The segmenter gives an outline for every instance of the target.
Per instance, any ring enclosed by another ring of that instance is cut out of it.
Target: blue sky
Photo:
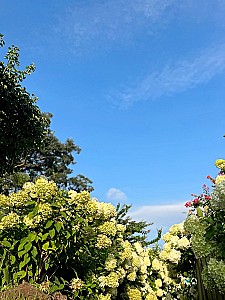
[[[200,192],[208,174],[215,176],[217,171],[213,164],[216,159],[224,157],[225,111],[225,2],[221,0],[188,0],[184,1],[172,0],[70,0],[36,0],[0,0],[0,32],[4,34],[7,46],[14,44],[21,49],[21,62],[23,67],[33,61],[38,69],[24,83],[30,92],[35,93],[39,98],[38,104],[42,110],[52,112],[54,116],[52,126],[55,134],[63,141],[70,136],[83,150],[76,158],[77,164],[74,168],[74,174],[82,173],[92,179],[95,190],[92,195],[104,201],[127,203],[134,205],[131,213],[134,218],[154,221],[156,227],[166,227],[183,219],[184,203],[190,199],[190,194]]]

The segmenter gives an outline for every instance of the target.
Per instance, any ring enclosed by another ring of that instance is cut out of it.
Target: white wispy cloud
[[[180,60],[171,65],[164,67],[161,71],[153,72],[141,79],[132,87],[125,88],[124,90],[113,93],[110,97],[111,101],[115,104],[125,108],[131,105],[135,102],[140,101],[153,100],[163,96],[167,96],[187,90],[201,84],[206,83],[215,76],[225,71],[225,42],[217,46],[207,49],[203,51],[194,57],[186,60]]]
[[[109,0],[103,1],[97,0],[92,2],[82,1],[68,5],[65,12],[58,16],[58,23],[55,29],[60,35],[66,37],[66,41],[74,48],[74,53],[79,52],[79,49],[89,49],[100,47],[104,42],[104,48],[116,43],[121,42],[123,43],[131,38],[136,33],[141,30],[141,32],[152,32],[153,26],[157,21],[177,0],[128,0]]]
[[[181,222],[186,218],[187,214],[187,210],[184,206],[184,205],[183,201],[182,203],[169,204],[163,205],[149,205],[143,206],[136,208],[130,209],[132,210],[128,213],[132,218],[133,219],[137,221],[145,221],[148,223],[153,223],[153,225],[151,226],[154,230],[162,228],[164,233],[174,224],[180,223]]]
[[[106,195],[108,200],[120,202],[118,201],[126,201],[127,199],[127,197],[125,193],[119,189],[115,188],[111,188],[108,190]]]

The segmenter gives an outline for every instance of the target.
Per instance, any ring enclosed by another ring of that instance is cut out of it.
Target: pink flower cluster
[[[211,200],[211,196],[209,194],[209,189],[205,184],[202,186],[204,194],[199,195],[191,194],[191,196],[195,197],[194,199],[185,203],[185,207],[194,207],[194,208],[200,205],[204,205],[203,206],[207,203],[207,201]],[[211,180],[211,182],[215,183],[215,181],[212,177],[208,175],[206,178]]]

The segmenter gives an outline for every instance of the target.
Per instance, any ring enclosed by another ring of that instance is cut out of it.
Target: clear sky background
[[[218,173],[213,163],[216,159],[225,157],[225,75],[225,0],[219,0],[84,0],[19,0],[0,0],[0,32],[4,34],[7,47],[14,44],[20,48],[22,67],[34,61],[37,69],[24,83],[30,93],[35,93],[39,98],[38,104],[43,111],[54,113],[52,128],[61,142],[71,137],[83,150],[76,158],[77,163],[74,167],[74,174],[81,173],[92,179],[95,190],[92,195],[103,201],[118,202],[132,204],[131,215],[138,220],[142,219],[155,222],[155,227],[167,227],[182,220],[185,216],[184,203],[191,198],[190,193],[200,193],[208,174],[214,176]],[[4,53],[1,49],[1,60]]]

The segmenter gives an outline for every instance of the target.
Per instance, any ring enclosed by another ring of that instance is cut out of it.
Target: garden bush
[[[200,299],[205,299],[206,296],[210,299],[225,299],[225,225],[224,221],[225,217],[225,160],[220,159],[214,164],[221,170],[215,180],[210,176],[206,177],[212,181],[212,192],[205,184],[203,187],[203,193],[200,195],[193,195],[194,199],[186,203],[186,207],[190,207],[189,215],[185,221],[185,228],[192,238],[190,240],[197,264],[197,275],[199,283],[199,295]],[[200,285],[203,283],[204,287]]]
[[[117,220],[117,212],[115,207],[109,203],[100,202],[95,198],[91,198],[88,192],[63,191],[58,188],[54,182],[39,177],[35,183],[25,183],[22,190],[8,195],[0,195],[0,241],[1,245],[0,252],[1,263],[0,268],[0,285],[3,289],[25,281],[37,286],[43,291],[50,293],[60,290],[72,299],[138,299],[154,299],[154,285],[150,285],[148,272],[151,262],[148,248],[142,246],[140,242],[132,242],[126,239],[126,227]]]

